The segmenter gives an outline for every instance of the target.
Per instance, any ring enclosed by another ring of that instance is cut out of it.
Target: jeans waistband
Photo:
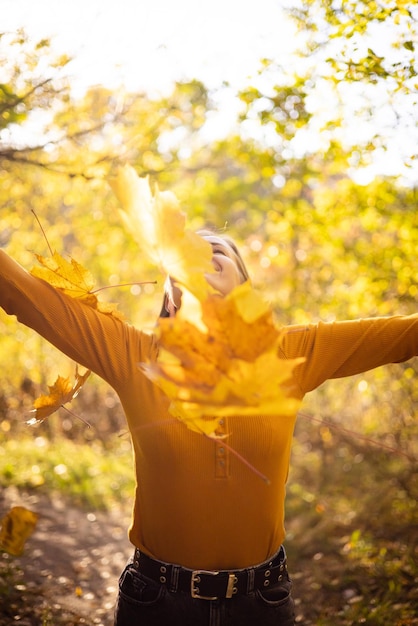
[[[231,598],[236,595],[246,595],[257,589],[266,588],[280,582],[287,572],[286,555],[285,550],[282,545],[278,552],[270,559],[258,565],[242,569],[230,570],[192,570],[175,564],[167,563],[154,559],[137,549],[135,551],[132,566],[145,576],[165,586],[172,592],[184,592],[190,594],[194,598],[206,600],[216,600],[222,598]]]

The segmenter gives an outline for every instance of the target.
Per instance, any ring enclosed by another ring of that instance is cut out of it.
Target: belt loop
[[[248,568],[247,584],[247,588],[246,593],[249,594],[253,592],[254,590],[255,573],[253,568]]]
[[[172,564],[171,568],[170,589],[171,592],[176,593],[178,590],[178,584],[179,578],[180,566]]]

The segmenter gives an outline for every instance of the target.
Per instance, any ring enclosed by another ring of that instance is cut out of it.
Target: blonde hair
[[[197,230],[197,234],[204,238],[216,238],[225,243],[226,243],[233,252],[234,253],[235,261],[243,282],[250,280],[249,274],[243,259],[236,244],[233,239],[228,236],[221,234],[209,229],[203,229],[198,231]]]

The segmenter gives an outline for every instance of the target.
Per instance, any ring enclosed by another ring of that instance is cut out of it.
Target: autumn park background
[[[34,253],[48,254],[48,247],[73,258],[90,270],[104,298],[116,303],[131,323],[151,329],[159,312],[163,281],[124,229],[109,181],[119,164],[128,163],[160,188],[175,191],[193,229],[208,225],[229,232],[240,245],[256,286],[266,293],[281,324],[415,313],[418,299],[417,122],[417,6],[402,0],[351,1],[305,0],[285,3],[299,40],[293,65],[274,58],[260,58],[258,69],[238,91],[226,83],[208,87],[198,76],[174,81],[171,90],[163,94],[94,85],[81,94],[73,88],[69,57],[55,54],[49,39],[35,40],[22,31],[0,33],[0,244],[28,270],[36,263]],[[412,361],[325,385],[307,397],[298,420],[287,497],[287,546],[300,623],[328,626],[360,624],[405,626],[418,623],[417,514],[417,361]],[[58,500],[74,510],[130,513],[132,487],[131,454],[121,410],[114,392],[93,376],[70,407],[73,415],[62,409],[36,428],[27,425],[34,400],[60,375],[73,376],[75,366],[39,337],[0,313],[0,517],[7,512],[10,492],[24,500],[40,493],[44,504]],[[51,580],[33,590],[19,559],[0,552],[0,625],[111,624],[109,614],[100,617],[64,610],[54,600]],[[229,112],[227,130],[212,132],[227,107]],[[75,576],[71,594],[80,589]],[[31,538],[24,549],[30,558]]]

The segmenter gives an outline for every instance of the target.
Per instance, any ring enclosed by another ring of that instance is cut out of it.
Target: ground
[[[10,557],[10,561],[21,570],[21,579],[16,586],[21,595],[16,595],[14,613],[20,616],[19,621],[11,614],[4,616],[0,606],[0,626],[9,626],[17,623],[21,626],[49,626],[81,624],[103,626],[112,626],[118,578],[128,558],[133,551],[127,537],[129,517],[121,511],[101,512],[90,512],[84,509],[73,507],[57,496],[52,501],[47,496],[22,494],[10,488],[3,498],[9,508],[15,505],[23,505],[40,514],[36,530],[27,542],[24,554],[20,557]]]
[[[118,578],[132,551],[127,535],[129,520],[129,509],[100,512],[74,507],[59,496],[50,499],[47,495],[20,492],[13,488],[7,488],[0,496],[0,519],[13,505],[23,505],[40,514],[36,530],[27,542],[24,554],[20,557],[9,557],[0,551],[0,626],[20,625],[25,626],[112,626]],[[370,608],[370,600],[363,597],[358,574],[350,571],[337,549],[328,550],[324,543],[315,553],[293,559],[289,565],[294,584],[294,595],[297,611],[297,623],[306,626],[320,625],[345,626],[353,624],[387,624],[385,621],[359,617],[362,603]],[[409,626],[418,624],[418,618],[408,617],[390,622],[390,626]],[[367,580],[367,586],[374,585],[373,580]]]

